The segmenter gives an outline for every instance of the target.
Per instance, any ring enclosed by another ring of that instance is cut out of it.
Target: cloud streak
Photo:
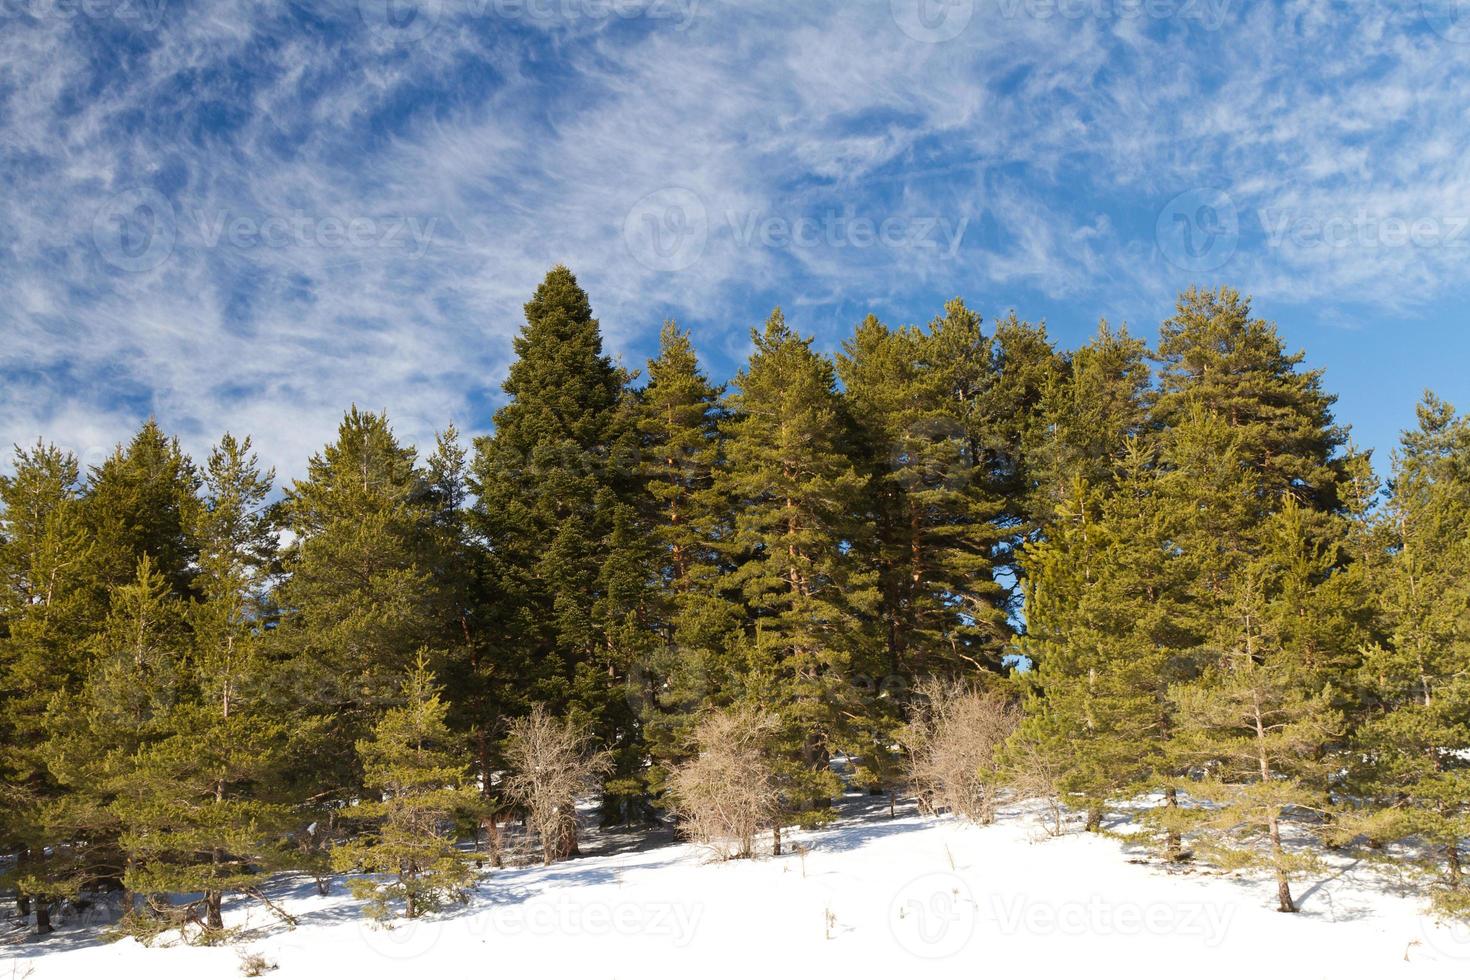
[[[781,301],[828,346],[869,308],[899,320],[925,319],[956,292],[988,309],[1157,312],[1180,286],[1200,276],[1232,280],[1259,294],[1402,311],[1464,288],[1465,253],[1449,233],[1470,208],[1465,91],[1470,36],[1414,3],[1364,6],[1308,2],[1175,4],[1169,16],[1139,14],[1129,2],[765,3],[423,0],[419,8],[340,0],[309,5],[137,0],[78,9],[29,0],[0,7],[1,288],[0,439],[26,443],[42,433],[91,457],[154,412],[197,453],[226,429],[249,434],[282,475],[297,475],[349,403],[389,409],[408,438],[423,442],[451,419],[472,433],[487,427],[525,297],[551,263],[568,261],[590,289],[613,351],[645,353],[663,315],[686,320],[721,375],[743,354],[748,327]],[[1180,217],[1193,257],[1157,235],[1161,209],[1186,195]],[[1397,245],[1384,220],[1439,229]],[[962,232],[955,241],[913,233],[929,221]]]

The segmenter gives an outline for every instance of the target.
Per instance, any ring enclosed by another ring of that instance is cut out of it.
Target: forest
[[[607,354],[589,298],[566,267],[556,267],[527,301],[501,408],[472,442],[448,426],[431,448],[404,444],[387,414],[354,406],[299,478],[279,487],[245,433],[223,434],[205,459],[192,459],[154,419],[94,468],[47,442],[16,448],[0,489],[0,870],[19,910],[45,934],[58,910],[107,901],[120,909],[119,934],[145,936],[182,927],[203,943],[223,935],[222,902],[235,896],[272,904],[264,884],[286,870],[327,882],[344,874],[374,918],[417,917],[461,900],[478,867],[508,860],[507,835],[529,838],[546,864],[578,855],[580,800],[600,825],[670,825],[729,859],[782,850],[782,830],[831,820],[841,759],[864,791],[985,824],[1001,800],[1029,799],[1099,834],[1120,807],[1138,815],[1138,841],[1180,865],[1265,869],[1281,912],[1296,911],[1295,882],[1329,849],[1395,864],[1417,880],[1437,915],[1470,914],[1461,850],[1470,833],[1470,421],[1429,392],[1380,479],[1335,412],[1323,379],[1235,289],[1190,287],[1154,344],[1106,321],[1075,351],[1013,313],[989,322],[957,298],[924,326],[891,326],[869,315],[830,357],[774,310],[737,375],[724,384],[704,373],[689,330],[665,323],[657,356],[635,373]]]

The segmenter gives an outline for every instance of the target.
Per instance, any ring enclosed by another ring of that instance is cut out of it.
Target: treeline
[[[820,823],[841,791],[828,761],[844,753],[874,788],[904,789],[918,742],[933,749],[936,717],[1016,719],[986,758],[960,767],[1059,800],[1097,827],[1126,808],[1172,860],[1264,861],[1278,873],[1281,908],[1293,909],[1288,877],[1311,859],[1302,839],[1381,849],[1436,876],[1441,907],[1461,909],[1470,719],[1470,423],[1429,395],[1383,489],[1332,415],[1333,398],[1234,290],[1187,291],[1156,347],[1104,323],[1087,346],[1061,352],[1041,327],[1008,316],[989,329],[958,299],[927,326],[892,328],[869,316],[831,360],[773,312],[742,371],[723,388],[703,374],[688,333],[666,324],[657,357],[636,377],[606,356],[588,298],[567,268],[555,268],[530,299],[492,434],[466,447],[451,427],[426,456],[396,438],[387,417],[356,409],[278,500],[247,439],[228,436],[200,463],[151,422],[90,473],[49,444],[19,450],[0,488],[0,829],[10,883],[43,932],[57,903],[119,889],[131,916],[166,922],[180,906],[218,930],[223,895],[259,893],[263,876],[280,870],[388,872],[393,883],[362,886],[380,913],[417,913],[462,892],[470,879],[454,838],[489,833],[510,805],[529,811],[548,862],[577,851],[569,795],[595,774],[606,823],[652,819],[675,803],[668,790],[713,732],[754,717],[738,742],[769,764],[772,826]],[[944,715],[931,701],[968,690],[999,707]]]

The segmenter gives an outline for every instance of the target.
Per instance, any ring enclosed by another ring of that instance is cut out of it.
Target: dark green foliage
[[[503,388],[512,399],[495,414],[495,435],[477,440],[473,472],[477,499],[473,525],[487,546],[487,626],[500,637],[493,657],[505,672],[493,698],[500,714],[522,714],[534,700],[588,718],[620,761],[607,815],[611,820],[626,815],[636,786],[641,732],[626,690],[633,666],[652,642],[639,593],[652,570],[645,566],[630,507],[636,456],[633,403],[624,389],[628,377],[603,354],[600,331],[586,295],[570,271],[560,265],[549,273],[525,308],[526,324],[514,343],[517,356]]]
[[[872,625],[877,599],[876,576],[860,557],[871,545],[872,523],[862,503],[867,483],[855,464],[855,432],[835,385],[833,366],[787,325],[777,309],[762,332],[753,332],[754,352],[734,383],[726,439],[727,466],[716,475],[718,489],[733,502],[733,521],[727,545],[732,565],[721,585],[743,602],[745,626],[729,653],[735,674],[733,695],[779,717],[789,806],[797,812],[823,808],[834,787],[826,766],[828,754],[852,734],[855,720],[870,716],[878,644]]]
[[[1002,532],[997,523],[1005,503],[992,489],[973,401],[989,367],[989,345],[980,332],[979,318],[956,301],[926,330],[911,328],[892,330],[871,317],[860,325],[838,360],[853,416],[860,422],[874,482],[873,497],[888,673],[909,677],[948,676],[975,669],[998,670],[1011,631],[1007,619],[1007,589],[996,581],[995,569]]]

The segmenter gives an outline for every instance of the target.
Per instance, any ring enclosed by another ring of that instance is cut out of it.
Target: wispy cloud
[[[407,436],[422,441],[451,419],[472,432],[486,427],[526,296],[550,263],[568,261],[590,289],[614,351],[645,351],[662,315],[681,316],[722,371],[744,351],[747,329],[779,300],[829,344],[869,306],[912,321],[929,317],[943,297],[962,292],[990,311],[1013,302],[1154,310],[1191,278],[1231,279],[1259,293],[1393,310],[1431,301],[1465,286],[1470,190],[1466,89],[1470,33],[1434,5],[1197,0],[1169,5],[1025,0],[717,5],[707,0],[650,0],[642,5],[581,0],[421,0],[418,9],[366,0],[303,4],[130,0],[84,13],[43,0],[0,5],[0,290],[4,290],[0,439],[27,442],[42,433],[87,454],[124,436],[150,411],[199,451],[225,429],[249,433],[284,474],[297,474],[349,402],[390,409]]]

